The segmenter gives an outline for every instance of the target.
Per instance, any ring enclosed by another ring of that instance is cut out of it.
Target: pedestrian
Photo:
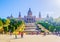
[[[44,36],[46,36],[46,32],[44,32]]]
[[[15,39],[17,39],[17,34],[15,34]]]
[[[39,31],[37,31],[37,36],[39,33]]]
[[[21,32],[21,38],[23,38],[23,32]]]

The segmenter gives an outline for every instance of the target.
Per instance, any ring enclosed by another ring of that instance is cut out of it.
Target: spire
[[[10,18],[13,18],[12,14],[11,14]]]
[[[32,16],[32,12],[30,7],[28,11],[28,16]]]
[[[41,18],[41,12],[39,12],[39,18]]]
[[[19,12],[19,19],[21,16],[21,12]]]
[[[31,8],[30,7],[28,12],[31,12]]]

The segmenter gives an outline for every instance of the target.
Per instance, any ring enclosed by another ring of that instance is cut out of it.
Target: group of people
[[[21,38],[23,38],[23,34],[25,34],[23,32],[19,32],[19,35],[21,35]],[[17,36],[18,34],[15,33],[14,36],[15,34],[15,39],[17,39]],[[11,36],[12,34],[11,30],[10,32],[9,30],[10,34]]]
[[[22,32],[18,33],[22,36],[20,37],[23,38],[23,34],[25,33]],[[15,34],[15,38],[17,39],[17,34]]]

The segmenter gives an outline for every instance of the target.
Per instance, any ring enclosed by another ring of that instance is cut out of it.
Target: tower
[[[41,12],[39,12],[39,18],[41,18]]]
[[[10,18],[13,18],[12,14],[11,14]]]
[[[47,14],[47,18],[49,18],[49,14]]]
[[[21,18],[21,12],[19,12],[19,14],[18,18]]]
[[[28,16],[32,16],[32,12],[30,7],[28,11]]]

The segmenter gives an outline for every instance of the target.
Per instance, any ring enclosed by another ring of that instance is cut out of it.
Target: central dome
[[[30,7],[28,11],[28,16],[32,16],[32,12]]]

